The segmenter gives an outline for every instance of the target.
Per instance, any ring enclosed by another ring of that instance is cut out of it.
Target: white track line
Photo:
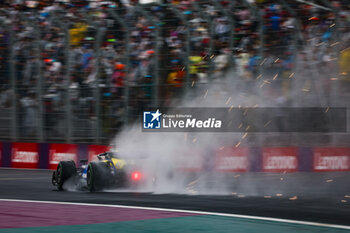
[[[330,224],[313,222],[284,219],[276,218],[265,217],[245,215],[235,214],[221,213],[213,212],[199,211],[185,210],[175,209],[159,208],[147,207],[137,206],[115,205],[101,204],[83,203],[67,202],[45,201],[28,200],[12,199],[0,199],[0,201],[19,202],[33,203],[52,204],[74,205],[87,206],[111,207],[117,208],[134,209],[162,211],[174,212],[189,213],[207,215],[213,215],[217,216],[230,217],[246,219],[269,221],[295,224],[312,226],[323,227],[342,229],[350,230],[350,226]]]

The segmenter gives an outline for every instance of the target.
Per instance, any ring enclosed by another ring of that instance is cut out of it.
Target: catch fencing
[[[267,1],[253,4],[246,0],[217,2],[219,1],[198,0],[186,5],[169,1],[159,5],[134,5],[129,8],[123,7],[88,8],[79,10],[71,17],[63,10],[56,10],[44,15],[35,10],[11,12],[4,9],[0,11],[1,47],[0,84],[1,88],[0,119],[0,139],[8,141],[34,142],[108,144],[113,137],[125,127],[133,123],[140,124],[141,113],[151,108],[180,105],[186,95],[197,97],[214,85],[223,83],[229,86],[233,96],[244,96],[246,106],[276,107],[348,107],[349,87],[349,76],[346,69],[348,62],[348,41],[342,40],[349,27],[339,15],[337,9],[326,0],[320,2],[320,15],[332,15],[326,25],[328,29],[320,29],[320,20],[306,14],[294,1],[280,0],[278,4],[282,24],[276,25],[269,14],[277,10]],[[252,134],[247,139],[256,146],[322,146],[326,145],[347,146],[349,142],[347,133],[302,134]]]

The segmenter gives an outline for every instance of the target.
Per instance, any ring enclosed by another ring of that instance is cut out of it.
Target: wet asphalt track
[[[309,193],[307,187],[298,190],[298,198],[295,200],[289,200],[292,190],[289,190],[290,194],[280,197],[273,196],[270,198],[248,196],[226,195],[194,195],[158,194],[130,192],[99,192],[95,193],[83,192],[58,192],[51,184],[51,171],[45,170],[32,170],[0,169],[0,199],[17,199],[70,202],[127,205],[179,209],[239,214],[270,217],[337,224],[346,225],[350,225],[350,191],[350,177],[349,173],[338,173],[325,182],[330,183],[335,186],[328,186],[326,191],[322,189],[323,195],[316,195]],[[259,174],[259,183],[270,182],[271,176],[277,176],[274,174]],[[328,175],[322,173],[316,176],[322,176],[320,180],[324,181]],[[316,180],[311,173],[305,175],[310,179]],[[245,179],[244,174],[240,179]],[[337,179],[342,182],[336,183]],[[305,195],[302,194],[304,189]]]

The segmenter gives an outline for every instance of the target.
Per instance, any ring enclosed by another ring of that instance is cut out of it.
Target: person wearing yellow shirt
[[[84,35],[87,30],[87,25],[84,23],[79,22],[75,24],[69,31],[70,38],[70,42],[71,46],[79,46],[85,35]]]
[[[350,48],[346,48],[348,49],[343,50],[340,55],[339,63],[340,73],[344,78],[350,78]]]

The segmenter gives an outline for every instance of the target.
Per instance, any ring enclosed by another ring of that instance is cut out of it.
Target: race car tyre
[[[63,186],[65,182],[76,174],[76,166],[74,161],[60,161],[57,167],[56,174],[56,178],[58,190],[63,190]]]
[[[106,163],[100,162],[92,162],[88,165],[87,176],[87,183],[89,191],[93,192],[94,191],[99,191],[106,187],[108,183],[107,181],[108,177],[107,173],[108,169],[108,165]]]

